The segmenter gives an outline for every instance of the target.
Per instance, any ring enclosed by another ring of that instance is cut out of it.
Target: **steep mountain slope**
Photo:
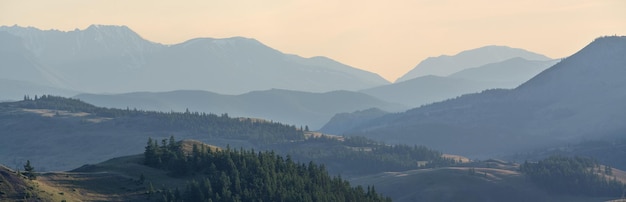
[[[464,94],[475,93],[488,89],[503,88],[514,88],[525,82],[542,71],[555,64],[558,60],[549,60],[543,61],[527,60],[520,57],[516,57],[499,62],[491,63],[480,66],[467,69],[457,72],[445,77],[437,76],[422,76],[408,80],[391,84],[363,90],[361,92],[380,98],[389,102],[400,103],[408,106],[415,107],[457,97]]]
[[[238,94],[256,90],[264,90],[275,88],[320,92],[336,90],[358,90],[389,83],[378,75],[351,67],[323,57],[307,58],[281,53],[253,39],[238,37],[222,39],[201,38],[193,39],[180,44],[170,45],[157,44],[146,40],[125,26],[92,25],[86,29],[66,32],[53,30],[43,31],[32,27],[26,28],[15,26],[10,27],[4,26],[0,27],[0,33],[20,38],[24,41],[18,48],[28,50],[16,56],[31,55],[35,63],[42,64],[44,70],[57,72],[64,85],[69,86],[78,91],[97,93],[105,92],[116,93],[138,91],[167,91],[183,89],[210,91],[229,94]],[[14,76],[13,80],[25,80],[24,76]],[[0,69],[9,68],[3,65]],[[0,57],[10,57],[6,54]]]
[[[254,117],[277,121],[298,126],[308,125],[311,129],[318,129],[334,115],[338,113],[349,112],[375,107],[390,111],[400,111],[406,108],[398,104],[391,104],[361,93],[345,91],[336,91],[324,93],[313,93],[274,89],[265,91],[256,91],[239,95],[225,95],[202,91],[177,91],[158,93],[151,93],[143,92],[111,95],[81,94],[74,97],[99,106],[118,108],[134,108],[146,110],[154,110],[167,112],[172,111],[184,112],[186,110],[218,114],[227,114],[238,117]]]
[[[453,73],[469,68],[476,67],[491,63],[499,62],[516,57],[520,57],[529,60],[542,60],[540,61],[551,60],[548,57],[521,49],[502,46],[486,46],[480,48],[464,51],[452,56],[444,55],[437,57],[430,57],[422,61],[418,65],[403,76],[396,80],[396,82],[400,82],[423,76],[431,75],[442,76],[447,76]]]
[[[353,130],[349,134],[360,134],[386,141],[424,144],[448,152],[479,155],[518,151],[558,143],[579,141],[583,139],[611,138],[624,135],[626,128],[622,123],[626,118],[626,91],[626,57],[626,37],[601,37],[578,52],[543,72],[514,90],[492,90],[477,94],[466,95],[459,98],[410,110],[404,113],[389,115],[371,122]]]

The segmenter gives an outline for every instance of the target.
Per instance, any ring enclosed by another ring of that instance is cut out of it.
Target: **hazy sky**
[[[328,0],[307,1],[285,0],[190,0],[184,1],[132,0],[0,0],[0,25],[32,26],[44,29],[72,30],[76,28],[84,29],[91,24],[127,25],[147,40],[167,44],[179,43],[192,38],[201,37],[221,38],[239,36],[254,38],[280,51],[307,57],[323,55],[355,67],[375,72],[387,79],[393,81],[411,69],[426,57],[455,54],[461,51],[488,45],[504,45],[530,50],[555,58],[565,57],[572,54],[597,37],[603,35],[626,35],[626,0],[620,0],[504,0],[399,0],[385,1],[363,0]]]

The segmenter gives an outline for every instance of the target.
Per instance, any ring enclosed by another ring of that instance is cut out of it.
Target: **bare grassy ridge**
[[[0,166],[0,201],[22,199],[27,189],[30,185],[25,182],[27,181],[23,179],[11,170],[3,166]]]
[[[52,187],[38,179],[36,180],[29,180],[24,176],[19,174],[15,171],[1,165],[0,166],[0,201],[60,201],[64,200],[69,201],[77,201],[71,196],[64,196],[56,187]]]
[[[173,188],[178,187],[182,188],[189,179],[185,178],[174,178],[167,175],[167,171],[157,169],[149,167],[143,165],[143,155],[136,155],[132,156],[122,157],[112,159],[95,165],[86,165],[77,169],[67,172],[55,172],[45,173],[39,176],[39,180],[43,185],[57,189],[67,197],[79,201],[150,201],[146,193],[151,183],[156,191],[166,188]],[[146,180],[141,184],[140,177],[143,174]]]

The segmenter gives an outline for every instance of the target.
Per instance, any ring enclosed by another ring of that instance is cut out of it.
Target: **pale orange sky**
[[[254,38],[267,45],[283,52],[308,57],[323,55],[352,66],[377,73],[390,81],[394,81],[428,56],[451,55],[466,50],[488,45],[505,45],[541,53],[554,58],[564,57],[572,54],[600,35],[626,35],[626,0],[528,0],[524,1],[474,0],[399,0],[385,1],[363,0],[328,0],[307,1],[285,0],[190,0],[186,1],[134,0],[0,0],[0,25],[32,26],[42,29],[72,30],[76,28],[84,29],[91,24],[126,25],[148,40],[166,44],[179,43],[192,38],[201,37],[221,38],[239,36]]]

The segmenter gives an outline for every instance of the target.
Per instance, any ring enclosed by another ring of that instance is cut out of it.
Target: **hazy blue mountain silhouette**
[[[403,113],[390,114],[361,125],[345,133],[351,135],[357,134],[396,143],[423,144],[448,152],[478,155],[517,151],[560,143],[568,143],[583,140],[623,137],[626,131],[624,123],[626,117],[626,80],[626,37],[614,37],[600,37],[575,54],[565,59],[513,90],[489,90],[481,93],[465,95],[458,98],[410,110]]]
[[[20,80],[43,85],[57,85],[59,81],[56,77],[55,72],[48,71],[44,65],[39,62],[35,55],[28,50],[24,45],[23,39],[7,33],[5,32],[0,32],[0,78],[10,80],[20,78]]]
[[[23,100],[24,96],[28,96],[32,98],[37,95],[39,96],[44,95],[75,96],[78,92],[39,84],[27,81],[19,81],[1,78],[0,79],[0,101],[12,101]]]
[[[138,108],[136,109],[163,111],[167,112],[172,111],[183,112],[187,110],[218,114],[226,113],[233,117],[252,117],[265,119],[298,126],[309,126],[311,130],[318,129],[334,115],[338,113],[350,112],[375,107],[391,111],[399,111],[408,109],[402,105],[389,103],[365,94],[347,91],[335,91],[324,93],[314,93],[285,90],[274,89],[263,91],[255,91],[239,95],[225,95],[203,91],[177,91],[156,93],[142,92],[109,95],[89,94],[80,94],[74,97],[99,106],[115,108],[129,109]]]
[[[470,68],[482,66],[487,64],[494,63],[517,57],[523,58],[529,60],[536,60],[543,61],[551,59],[543,55],[531,52],[521,49],[504,46],[497,46],[493,45],[464,51],[452,56],[444,55],[436,57],[430,57],[422,61],[414,68],[395,81],[398,82],[406,81],[414,78],[431,75],[440,76],[445,76]]]
[[[84,30],[64,31],[50,30],[45,31],[30,27],[8,26],[0,26],[0,42],[16,41],[16,37],[21,39],[22,43],[11,43],[12,53],[2,52],[1,58],[29,58],[1,66],[0,71],[6,71],[10,68],[34,69],[30,66],[36,66],[38,71],[46,75],[44,81],[61,88],[70,87],[74,90],[95,93],[116,93],[140,91],[169,91],[182,89],[203,90],[228,94],[238,94],[256,90],[265,90],[273,88],[318,92],[338,90],[358,90],[389,83],[378,75],[342,64],[325,57],[304,58],[294,55],[284,54],[253,39],[237,37],[223,39],[197,38],[179,44],[165,45],[147,41],[126,26],[93,25]],[[15,74],[6,79],[31,81],[28,77]],[[27,74],[32,76],[38,72]]]
[[[369,108],[371,109],[361,110],[349,113],[339,113],[333,116],[319,131],[330,134],[341,134],[345,132],[345,130],[357,127],[365,123],[367,123],[373,120],[381,117],[390,113],[377,108]]]
[[[543,61],[533,60],[529,60],[519,57],[503,60],[502,62],[492,63],[478,67],[466,69],[452,74],[447,77],[452,78],[459,78],[478,81],[493,82],[499,82],[503,85],[498,88],[514,88],[527,81],[543,71],[557,63],[560,60],[547,60]]]
[[[555,64],[558,60],[535,61],[516,57],[499,62],[491,63],[477,67],[466,69],[455,73],[445,77],[429,75],[391,84],[363,90],[361,92],[380,98],[389,102],[400,103],[408,106],[415,107],[457,97],[464,94],[480,92],[487,89],[504,88],[514,88],[518,86],[544,70]]]

